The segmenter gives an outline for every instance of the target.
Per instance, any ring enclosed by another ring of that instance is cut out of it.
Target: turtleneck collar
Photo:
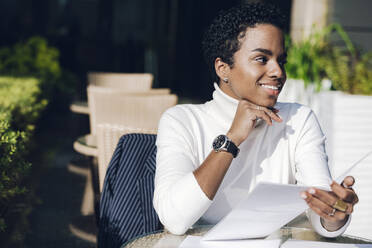
[[[220,89],[217,83],[214,83],[214,86],[215,90],[213,93],[213,100],[209,102],[208,103],[214,117],[219,119],[227,124],[231,124],[234,118],[237,108],[239,101],[229,96]]]

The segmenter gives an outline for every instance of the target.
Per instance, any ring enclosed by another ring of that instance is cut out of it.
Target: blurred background
[[[215,1],[201,0],[182,1],[178,0],[139,0],[133,1],[107,0],[0,0],[0,46],[8,46],[36,35],[46,38],[49,45],[57,48],[60,52],[59,60],[62,67],[72,72],[79,78],[75,86],[78,93],[85,94],[86,78],[86,71],[132,72],[149,72],[154,74],[154,87],[170,87],[177,95],[198,99],[203,101],[209,98],[213,86],[201,53],[201,39],[204,30],[219,10],[227,8],[242,2],[253,2],[248,0]],[[368,10],[371,4],[368,0],[349,1],[345,0],[317,0],[312,2],[285,0],[267,0],[264,2],[272,2],[279,6],[288,17],[288,32],[291,24],[292,37],[299,39],[304,35],[308,35],[314,22],[321,26],[336,22],[342,25],[357,45],[371,51],[372,24]],[[294,6],[297,12],[290,12]]]
[[[372,93],[371,53],[372,49],[372,1],[368,0],[229,0],[4,0],[0,0],[0,133],[3,138],[0,143],[0,152],[4,155],[0,163],[1,174],[0,193],[0,247],[95,247],[95,239],[79,237],[71,232],[71,226],[80,215],[81,196],[85,186],[85,179],[69,172],[67,168],[70,161],[80,156],[73,150],[72,145],[78,136],[89,132],[89,116],[73,113],[68,109],[73,101],[87,101],[88,72],[151,73],[154,77],[152,88],[167,88],[178,97],[179,103],[201,103],[212,98],[213,84],[201,52],[201,40],[204,31],[219,11],[240,3],[257,2],[269,2],[278,6],[287,16],[288,73],[289,79],[282,100],[300,102],[311,106],[318,115],[329,140],[327,146],[331,164],[342,164],[339,168],[331,168],[333,175],[340,173],[346,166],[372,148],[371,140],[372,114],[369,106]],[[350,111],[348,119],[330,119],[330,113],[344,112],[335,108],[343,102],[327,93],[342,92],[341,99],[351,99],[347,106],[360,110],[359,105],[352,105],[358,100],[366,108],[361,118]],[[94,218],[81,221],[76,225],[94,236],[96,232]],[[355,135],[348,129],[337,129],[334,123],[343,123],[347,126],[358,127],[362,118],[367,126],[360,127]],[[363,227],[372,222],[369,212],[365,210],[356,220],[366,220]],[[358,145],[350,152],[347,145],[353,137]],[[372,176],[372,171],[360,173],[366,178]],[[357,226],[351,234],[362,234]],[[338,138],[338,133],[349,133],[346,137]],[[346,144],[340,148],[333,144]],[[362,188],[371,187],[370,182]],[[357,122],[348,123],[350,119]]]
[[[18,0],[11,1],[0,0],[1,17],[0,24],[0,46],[9,46],[17,42],[24,41],[33,36],[37,35],[47,39],[49,45],[57,48],[60,52],[60,63],[62,67],[74,73],[79,79],[76,88],[81,94],[85,94],[86,78],[86,71],[132,72],[149,72],[154,74],[154,87],[168,87],[181,96],[185,96],[201,100],[208,99],[213,86],[201,53],[201,39],[204,30],[219,10],[228,8],[241,2],[240,0],[224,1],[215,1],[143,0],[130,1],[112,0]],[[290,17],[291,0],[282,0],[280,5],[284,12]]]

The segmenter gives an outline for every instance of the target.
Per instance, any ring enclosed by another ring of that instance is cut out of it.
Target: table
[[[81,212],[85,215],[94,213],[94,208],[95,200],[99,199],[99,185],[98,172],[97,157],[98,155],[97,140],[96,136],[91,134],[90,134],[79,137],[73,144],[73,149],[83,155],[93,157],[93,159],[89,159],[89,164],[88,168],[80,163],[76,164],[71,164],[68,168],[73,172],[86,176],[86,183],[83,196]]]
[[[90,112],[89,107],[88,108],[88,104],[85,100],[85,102],[81,101],[75,101],[77,102],[73,102],[70,106],[70,110],[75,113],[82,114],[88,114],[89,116]]]
[[[97,137],[94,135],[90,134],[79,137],[73,144],[73,146],[74,150],[84,155],[89,156],[97,157],[98,155],[97,141]]]
[[[343,235],[336,238],[326,238],[319,235],[311,229],[311,227],[307,220],[306,216],[303,214],[298,217],[288,224],[264,239],[281,239],[283,243],[288,239],[292,239],[314,241],[320,241],[340,243],[345,243],[372,244],[372,240],[365,239],[346,235]],[[212,226],[198,226],[192,229],[191,229],[184,235],[179,236],[173,235],[166,231],[160,231],[144,235],[136,238],[122,245],[121,248],[150,248],[154,247],[159,248],[177,248],[188,235],[200,236],[206,233]]]

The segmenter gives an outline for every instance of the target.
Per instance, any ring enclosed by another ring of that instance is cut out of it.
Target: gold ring
[[[332,207],[335,209],[339,210],[340,211],[345,212],[347,209],[347,205],[343,200],[339,199],[338,199]]]

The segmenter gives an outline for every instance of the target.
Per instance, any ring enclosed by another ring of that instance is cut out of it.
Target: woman
[[[308,192],[302,192],[301,196],[309,206],[308,216],[315,230],[323,236],[334,237],[343,233],[350,221],[349,215],[353,212],[353,205],[359,200],[351,187],[355,181],[351,176],[344,179],[343,186],[331,181],[324,146],[325,139],[314,113],[307,107],[298,104],[286,103],[277,103],[277,98],[286,80],[284,65],[286,60],[283,32],[284,17],[273,5],[251,4],[233,8],[220,14],[212,23],[205,35],[203,45],[205,58],[219,84],[214,84],[213,100],[200,105],[178,105],[166,111],[160,121],[157,142],[157,160],[155,181],[154,206],[163,225],[173,234],[182,234],[198,221],[215,225],[224,216],[261,181],[298,184],[321,187],[326,187],[331,183],[331,193],[311,186]]]

